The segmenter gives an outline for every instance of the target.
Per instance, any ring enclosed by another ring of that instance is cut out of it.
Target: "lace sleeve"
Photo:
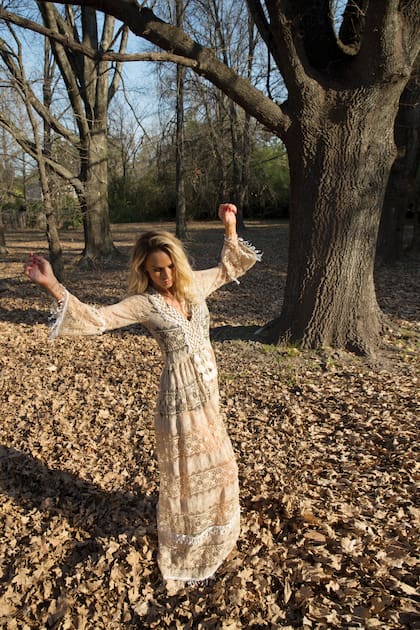
[[[221,255],[221,261],[218,267],[213,268],[196,272],[196,278],[200,290],[206,297],[223,285],[232,281],[239,283],[238,278],[246,273],[256,262],[261,260],[262,255],[254,246],[240,238],[234,239],[225,239]]]
[[[130,325],[136,323],[141,323],[146,320],[151,308],[150,303],[146,296],[142,295],[131,296],[113,305],[102,307],[95,307],[82,302],[66,290],[63,298],[58,302],[55,314],[55,319],[51,332],[51,340],[58,336],[97,335],[106,331]]]

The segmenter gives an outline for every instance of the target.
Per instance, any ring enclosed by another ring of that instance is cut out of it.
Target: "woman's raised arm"
[[[258,261],[261,260],[261,254],[253,246],[239,238],[236,231],[236,214],[237,210],[235,205],[228,203],[219,205],[218,215],[224,225],[225,231],[225,241],[221,255],[221,260],[219,266],[195,272],[196,281],[201,290],[204,297],[206,297],[223,285],[231,281],[238,282],[237,278],[241,276]]]
[[[50,295],[58,301],[63,299],[65,292],[64,287],[59,282],[55,276],[49,262],[44,258],[35,254],[31,253],[24,268],[25,275],[33,282],[45,289]]]
[[[237,240],[236,223],[236,219],[237,209],[235,205],[230,203],[220,204],[218,211],[218,215],[224,225],[225,229],[225,235],[226,239],[234,242]]]
[[[30,280],[45,289],[51,296],[57,300],[58,307],[55,313],[56,318],[51,331],[51,338],[64,335],[98,335],[106,331],[124,327],[132,324],[145,322],[151,310],[150,302],[145,295],[134,295],[124,299],[117,303],[98,307],[82,302],[61,285],[55,276],[49,262],[42,257],[31,253],[24,270]]]

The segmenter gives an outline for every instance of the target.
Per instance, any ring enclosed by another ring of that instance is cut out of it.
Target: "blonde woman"
[[[82,303],[57,281],[48,262],[39,256],[31,255],[25,270],[27,276],[47,290],[59,302],[58,315],[51,336],[96,334],[135,323],[142,323],[157,341],[162,351],[164,363],[155,418],[156,450],[160,474],[160,487],[157,519],[159,543],[158,563],[164,579],[171,591],[184,584],[211,577],[235,545],[239,533],[240,523],[237,466],[231,444],[220,415],[216,364],[209,338],[209,316],[205,298],[222,285],[244,274],[259,258],[255,249],[238,238],[236,232],[236,208],[231,204],[221,204],[218,214],[225,226],[225,240],[219,267],[193,272],[180,242],[172,234],[162,231],[151,231],[140,236],[135,245],[130,265],[129,288],[131,296],[114,305],[98,308]]]

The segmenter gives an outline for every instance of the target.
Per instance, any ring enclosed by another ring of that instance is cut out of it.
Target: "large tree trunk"
[[[96,127],[87,139],[85,144],[80,153],[81,166],[80,173],[80,179],[84,185],[84,193],[79,195],[79,200],[82,212],[84,229],[85,245],[82,255],[81,264],[89,266],[100,259],[109,258],[117,252],[113,244],[110,229],[108,206],[108,149],[106,129]]]
[[[345,93],[330,93],[327,101],[322,93],[317,103],[313,98],[300,112],[301,126],[291,127],[286,139],[291,171],[291,212],[288,272],[283,308],[279,319],[266,328],[265,333],[271,341],[298,341],[305,347],[335,346],[345,348],[363,354],[373,354],[377,344],[382,318],[376,299],[373,274],[376,239],[384,191],[390,168],[395,156],[395,148],[391,130],[397,107],[399,91],[390,87],[367,94],[363,90],[351,93],[351,103]]]

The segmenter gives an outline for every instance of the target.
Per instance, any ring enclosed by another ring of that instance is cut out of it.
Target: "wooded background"
[[[373,275],[374,263],[397,260],[406,248],[419,251],[419,95],[418,58],[420,36],[418,0],[368,0],[291,2],[287,0],[210,2],[157,2],[152,9],[133,0],[98,2],[91,0],[82,3],[12,2],[0,10],[3,37],[0,44],[3,89],[2,94],[3,213],[16,225],[37,221],[37,216],[27,219],[30,206],[44,215],[51,260],[57,275],[64,278],[59,226],[84,224],[85,243],[81,262],[88,266],[119,254],[112,241],[110,222],[175,217],[177,235],[187,238],[187,218],[211,218],[219,202],[229,200],[238,205],[240,226],[247,217],[290,217],[290,238],[288,273],[282,309],[261,333],[268,342],[297,342],[306,347],[334,346],[367,355],[375,355],[383,332],[383,316],[377,304]],[[155,113],[153,134],[142,123],[142,97],[131,103],[124,76],[124,63],[156,63],[156,100],[165,105]],[[42,204],[28,204],[29,175],[41,192]]]

